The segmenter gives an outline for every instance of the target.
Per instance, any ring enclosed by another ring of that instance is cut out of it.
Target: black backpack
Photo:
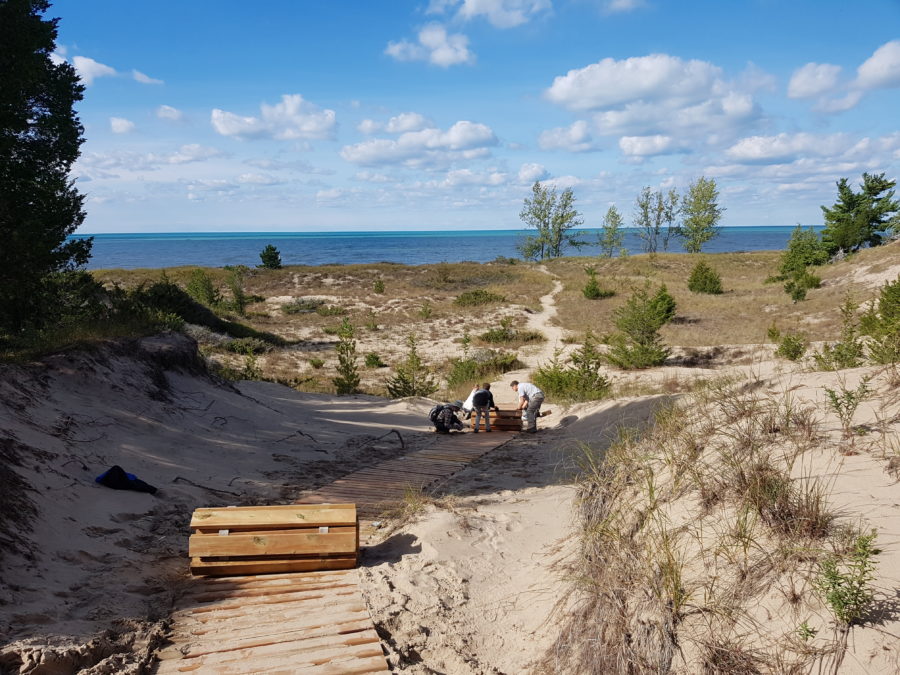
[[[433,407],[429,413],[429,418],[432,423],[436,422],[439,414],[445,405],[439,404]]]

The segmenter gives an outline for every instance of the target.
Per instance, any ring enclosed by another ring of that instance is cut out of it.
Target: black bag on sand
[[[95,482],[113,489],[122,490],[129,490],[154,494],[157,492],[157,488],[139,479],[132,474],[126,473],[119,465],[114,465],[108,470],[96,478]]]

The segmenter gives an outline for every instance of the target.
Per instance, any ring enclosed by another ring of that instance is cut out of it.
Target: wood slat
[[[337,555],[356,554],[356,533],[308,533],[274,534],[266,532],[230,534],[223,536],[216,534],[193,534],[189,540],[189,557],[235,556],[256,556],[311,555],[319,557],[329,554]]]
[[[327,508],[316,506],[296,504],[291,505],[212,508],[199,508],[194,511],[191,522],[191,528],[218,529],[266,529],[299,526],[354,526],[356,522],[355,504],[329,504]]]
[[[312,571],[326,569],[338,570],[354,568],[358,562],[357,556],[349,556],[329,558],[319,558],[284,560],[275,559],[251,561],[205,561],[192,559],[190,569],[193,574],[200,575],[264,574],[273,573]]]

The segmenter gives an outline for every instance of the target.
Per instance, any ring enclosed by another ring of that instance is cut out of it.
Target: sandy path
[[[532,371],[541,365],[550,361],[558,349],[564,354],[567,347],[563,341],[565,331],[551,322],[556,314],[556,297],[563,289],[563,284],[542,264],[538,269],[553,278],[553,290],[540,298],[542,308],[540,312],[530,315],[527,322],[527,329],[540,332],[546,337],[546,341],[533,346],[528,346],[521,349],[517,357],[527,366],[518,370],[507,372],[502,378],[491,383],[496,403],[503,408],[514,407],[516,403],[515,393],[507,386],[511,380],[528,381]]]

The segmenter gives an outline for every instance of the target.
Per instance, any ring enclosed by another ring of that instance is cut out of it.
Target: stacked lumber
[[[505,410],[502,409],[498,411],[491,411],[491,426],[492,430],[503,431],[521,431],[523,427],[522,420],[522,411],[517,409]],[[476,416],[473,412],[470,422],[471,429],[475,429]],[[485,430],[485,421],[483,417],[478,428],[480,431]],[[542,417],[549,415],[552,411],[542,411],[540,415]]]
[[[192,535],[189,540],[190,569],[193,574],[213,576],[243,575],[347,569],[357,566],[359,545],[359,525],[355,504],[294,504],[290,505],[212,508],[198,508],[191,518]]]

